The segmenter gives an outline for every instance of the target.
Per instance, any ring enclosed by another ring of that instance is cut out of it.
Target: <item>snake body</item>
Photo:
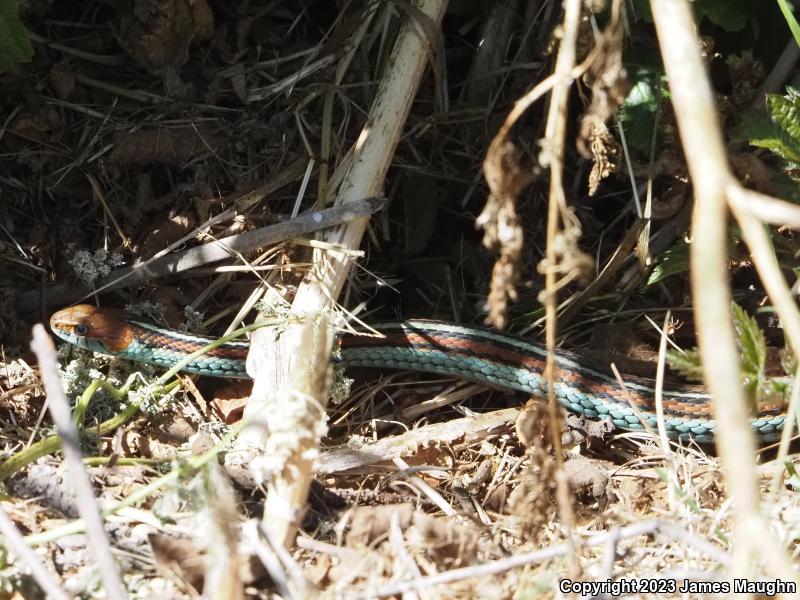
[[[345,334],[338,338],[336,359],[348,367],[372,367],[409,370],[453,376],[538,396],[546,396],[546,384],[543,374],[547,350],[518,337],[485,329],[436,321],[411,320],[373,325],[382,337]],[[78,305],[55,313],[51,318],[50,327],[58,337],[79,347],[132,360],[170,367],[215,339],[166,329],[122,312],[85,305]],[[608,419],[620,430],[643,431],[643,419],[652,428],[656,427],[653,381],[641,378],[625,377],[626,391],[610,376],[587,366],[574,354],[559,350],[554,391],[561,405],[571,412],[594,420]],[[691,438],[699,442],[712,442],[715,426],[709,396],[693,386],[681,386],[663,393],[664,423],[671,438]],[[185,372],[218,377],[247,378],[245,363],[249,343],[236,341],[223,344],[185,366]],[[784,407],[776,405],[760,407],[751,424],[760,442],[774,441],[779,437],[786,417]]]

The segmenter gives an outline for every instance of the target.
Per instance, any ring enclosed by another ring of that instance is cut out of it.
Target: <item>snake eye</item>
[[[74,330],[77,335],[83,336],[87,334],[88,332],[88,328],[86,325],[82,324],[79,324],[75,325]]]

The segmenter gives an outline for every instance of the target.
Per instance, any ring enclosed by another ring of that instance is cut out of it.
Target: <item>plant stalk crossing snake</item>
[[[347,367],[371,367],[408,370],[447,375],[546,398],[546,383],[543,376],[546,354],[545,348],[515,336],[486,329],[438,321],[410,320],[402,322],[377,324],[372,327],[383,337],[346,334],[338,337],[335,359]],[[213,338],[165,329],[127,313],[85,305],[78,305],[56,312],[50,319],[51,330],[60,338],[82,348],[127,359],[169,367],[211,342]],[[557,372],[554,390],[559,403],[570,412],[592,419],[609,419],[619,430],[642,431],[641,416],[652,428],[656,426],[653,381],[626,376],[627,395],[615,379],[582,363],[575,354],[559,350],[557,354]],[[709,396],[693,386],[681,386],[663,392],[664,419],[667,432],[671,438],[691,438],[699,442],[712,442],[715,426]],[[213,349],[182,368],[186,372],[218,377],[246,378],[245,361],[249,346],[248,341],[232,341]],[[779,437],[786,417],[783,406],[761,406],[750,422],[760,442],[774,441]]]

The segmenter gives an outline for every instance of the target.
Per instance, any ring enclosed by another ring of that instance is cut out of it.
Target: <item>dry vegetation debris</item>
[[[64,348],[62,376],[72,401],[98,377],[110,381],[93,399],[74,447],[83,450],[86,480],[65,468],[45,405],[45,392],[29,345],[31,326],[62,306],[88,296],[104,305],[127,306],[164,325],[222,335],[255,311],[283,316],[298,287],[319,282],[319,257],[359,258],[336,309],[368,322],[406,316],[489,322],[518,331],[542,330],[548,301],[559,313],[559,343],[624,366],[624,373],[652,375],[659,336],[640,316],[675,314],[669,330],[678,345],[695,346],[686,243],[693,198],[674,114],[663,86],[652,22],[615,1],[607,9],[577,9],[577,27],[562,23],[561,3],[548,0],[452,5],[441,24],[414,4],[297,2],[220,3],[203,0],[134,1],[130,3],[26,3],[21,10],[36,49],[34,60],[2,74],[0,149],[0,473],[4,478],[0,529],[8,544],[0,555],[0,592],[34,599],[50,573],[55,596],[115,597],[108,567],[97,568],[96,543],[74,489],[93,496],[125,594],[141,598],[398,597],[526,597],[555,595],[560,579],[714,581],[735,564],[736,518],[719,462],[709,447],[661,445],[647,434],[616,435],[573,417],[563,437],[540,402],[521,408],[519,394],[404,374],[356,372],[352,383],[337,380],[331,405],[308,418],[317,437],[327,427],[322,449],[303,445],[301,454],[314,471],[307,505],[276,515],[301,529],[288,548],[261,520],[264,487],[233,487],[218,456],[231,452],[247,390],[188,376],[159,396],[147,384],[158,377],[151,369]],[[398,66],[395,43],[405,27],[415,28],[427,68],[393,147],[382,199],[332,209],[370,127],[376,89]],[[742,53],[723,25],[705,20],[705,50],[725,124],[758,99],[771,68],[762,45]],[[796,551],[799,478],[765,451],[758,476],[765,522],[790,552]],[[788,185],[774,159],[732,142],[730,163],[738,179],[757,192],[776,194]],[[737,301],[754,311],[769,302],[741,240],[732,235],[730,270]],[[327,225],[352,222],[383,208],[355,241],[301,240]],[[766,371],[794,365],[771,347],[783,344],[781,323],[761,313],[758,324],[770,348]],[[553,74],[565,33],[576,37],[568,84]],[[785,272],[797,250],[791,231],[779,230],[772,239]],[[558,187],[555,230],[547,229],[548,184]],[[127,383],[146,401],[143,414],[115,389]],[[211,258],[208,241],[223,240],[232,253]],[[14,462],[23,450],[39,447],[35,461]],[[549,109],[543,97],[560,86],[562,95]],[[767,577],[770,565],[757,562],[751,578]],[[714,35],[732,47],[714,54]],[[268,458],[292,450],[286,442]]]

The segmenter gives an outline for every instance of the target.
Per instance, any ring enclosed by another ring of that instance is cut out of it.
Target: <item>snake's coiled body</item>
[[[337,358],[346,366],[403,369],[448,375],[540,396],[547,395],[543,374],[546,350],[517,337],[484,329],[434,321],[413,320],[373,326],[384,337],[344,335],[339,338]],[[188,334],[162,328],[121,312],[80,305],[56,312],[51,319],[51,329],[63,340],[87,349],[128,359],[169,367],[211,342],[213,338]],[[568,411],[593,419],[608,419],[619,429],[639,432],[645,419],[650,427],[656,428],[653,385],[650,380],[626,376],[627,395],[612,377],[581,364],[577,356],[560,350],[557,357],[558,373],[554,387],[557,398]],[[691,438],[702,443],[712,441],[715,427],[709,397],[691,385],[664,392],[664,420],[667,432],[672,438]],[[229,342],[190,362],[183,371],[219,377],[247,378],[245,359],[249,346],[248,342]],[[779,438],[786,416],[783,406],[761,406],[752,421],[752,426],[761,443]]]

